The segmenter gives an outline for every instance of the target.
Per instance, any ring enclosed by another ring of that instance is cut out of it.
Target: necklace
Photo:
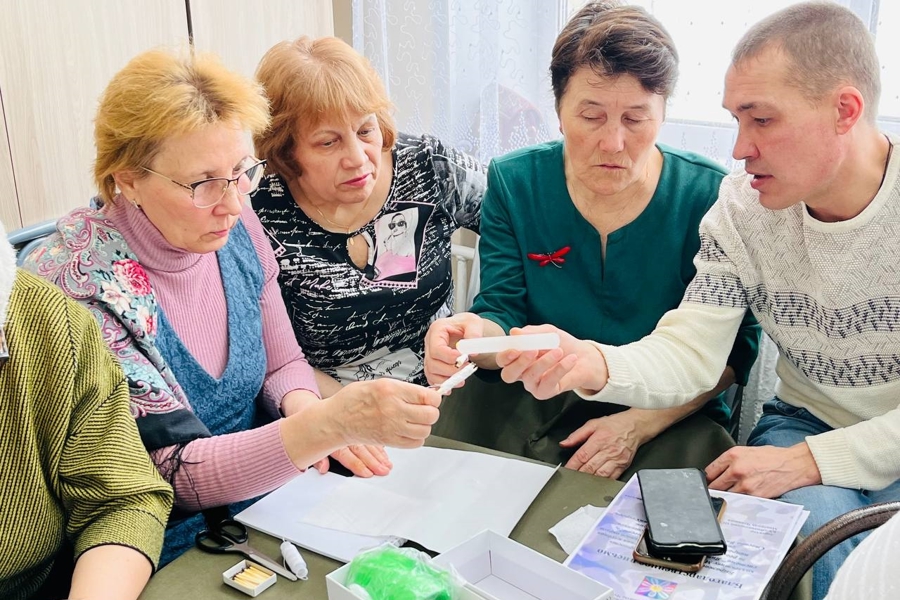
[[[353,228],[338,224],[330,219],[320,210],[318,206],[313,205],[313,207],[323,220],[334,227],[340,229],[346,229],[345,233],[349,236],[352,232]],[[371,197],[371,193],[366,199],[358,212],[351,221],[351,225],[364,211]],[[351,247],[354,243],[353,237],[348,237],[347,243]]]

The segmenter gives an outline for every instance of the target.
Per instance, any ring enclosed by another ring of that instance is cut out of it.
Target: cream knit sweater
[[[652,335],[624,347],[598,346],[605,355],[610,375],[606,388],[589,399],[645,408],[666,408],[684,403],[716,385],[746,308],[751,308],[765,332],[779,345],[777,396],[786,402],[804,408],[836,429],[807,439],[825,485],[880,490],[900,478],[900,152],[893,151],[881,189],[864,211],[849,221],[826,223],[812,218],[802,203],[777,212],[762,207],[746,173],[732,174],[723,180],[718,200],[701,223],[701,248],[695,260],[698,272],[679,307],[665,315]],[[900,145],[900,137],[889,136],[893,145]]]

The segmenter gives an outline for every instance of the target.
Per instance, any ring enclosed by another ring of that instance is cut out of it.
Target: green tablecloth
[[[547,530],[579,507],[589,504],[605,507],[623,485],[619,482],[560,468],[552,477],[512,532],[511,538],[556,560],[561,561],[567,556]],[[192,549],[153,576],[140,600],[186,600],[239,599],[249,597],[225,585],[222,580],[222,573],[244,558],[237,554],[211,555]],[[315,554],[309,551],[301,550],[311,575],[307,581],[290,582],[282,578],[260,596],[266,600],[323,600],[327,598],[325,575],[341,566],[339,562]],[[252,530],[250,541],[254,547],[271,557],[279,557],[280,540]],[[500,455],[501,453],[442,438],[434,437],[428,439],[428,446],[477,451]],[[796,599],[809,598],[809,590],[803,596],[794,595]]]

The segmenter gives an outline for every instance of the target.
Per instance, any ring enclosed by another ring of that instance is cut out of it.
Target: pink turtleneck
[[[104,213],[119,230],[149,276],[155,294],[170,323],[192,355],[209,374],[217,378],[223,374],[228,361],[228,328],[225,296],[216,253],[196,254],[173,247],[141,211],[123,199],[104,208]],[[300,473],[287,455],[280,434],[280,424],[276,422],[248,431],[194,440],[181,453],[182,464],[173,481],[177,506],[190,510],[233,503],[272,491]],[[260,302],[263,324],[263,339],[267,360],[267,371],[261,392],[265,405],[273,417],[279,417],[281,400],[290,391],[300,389],[319,394],[312,371],[295,339],[277,281],[278,265],[261,225],[251,208],[245,206],[241,218],[258,255],[264,273],[264,286]],[[150,453],[158,465],[163,465],[173,448],[163,448]]]

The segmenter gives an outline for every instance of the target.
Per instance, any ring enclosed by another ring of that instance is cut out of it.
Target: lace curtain
[[[554,40],[567,16],[567,0],[352,0],[354,46],[370,60],[382,77],[396,109],[395,115],[400,130],[416,133],[426,132],[438,136],[443,141],[484,161],[517,148],[557,137],[558,128],[549,81],[549,58]]]
[[[433,133],[444,141],[485,161],[522,146],[558,137],[558,128],[549,81],[549,60],[555,36],[572,13],[586,0],[352,0],[354,46],[369,58],[383,78],[397,109],[396,116],[401,131]],[[681,55],[681,74],[676,92],[670,103],[659,141],[679,148],[696,151],[734,169],[731,151],[736,131],[727,112],[721,108],[723,79],[734,43],[752,23],[794,2],[790,0],[763,0],[741,5],[713,0],[629,0],[646,8],[664,23],[674,39]],[[900,31],[900,3],[875,0],[838,0],[861,17],[875,35],[882,66],[883,89],[879,122],[882,128],[900,133],[900,56],[893,48]]]

